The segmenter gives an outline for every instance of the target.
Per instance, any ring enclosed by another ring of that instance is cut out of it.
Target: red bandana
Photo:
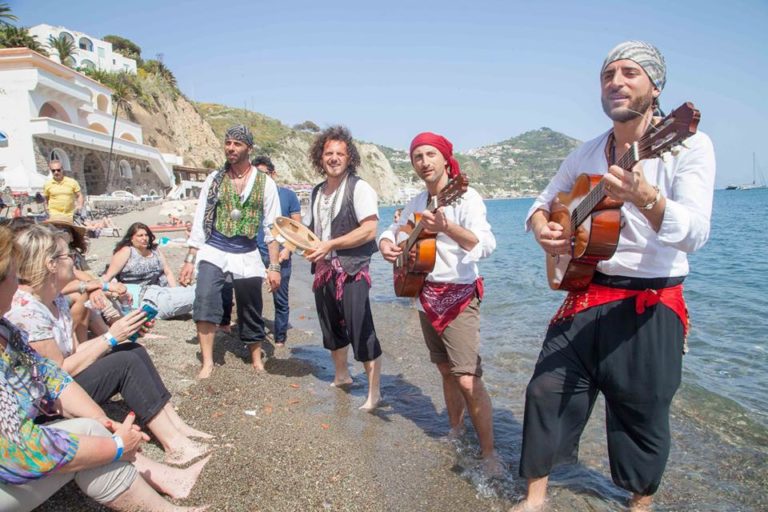
[[[413,139],[410,146],[410,156],[418,146],[427,145],[435,147],[449,163],[448,176],[452,179],[459,175],[461,171],[459,163],[453,156],[452,152],[453,148],[451,142],[444,137],[440,135],[429,132],[422,132]]]

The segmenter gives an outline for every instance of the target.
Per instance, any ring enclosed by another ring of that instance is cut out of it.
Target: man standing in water
[[[493,421],[491,401],[482,381],[482,370],[480,354],[479,309],[483,294],[483,282],[479,275],[477,262],[491,254],[497,245],[486,216],[486,210],[482,197],[471,186],[462,197],[460,203],[442,207],[433,212],[426,209],[430,199],[439,195],[451,180],[460,174],[459,164],[453,156],[451,143],[442,136],[427,132],[415,136],[410,147],[410,156],[415,173],[425,182],[426,190],[412,199],[405,207],[398,222],[382,233],[379,239],[379,248],[386,261],[395,262],[403,251],[396,243],[398,226],[405,226],[414,213],[422,213],[421,224],[427,230],[436,233],[436,261],[419,296],[418,306],[422,332],[432,360],[442,377],[442,384],[452,438],[464,433],[464,413],[468,412],[479,439],[484,472],[493,476],[501,474],[501,467],[494,449]]]
[[[525,224],[548,255],[569,254],[571,246],[562,226],[550,220],[550,205],[558,193],[570,190],[579,174],[586,171],[602,174],[607,197],[622,202],[623,226],[615,255],[598,264],[594,279],[585,291],[570,293],[550,324],[534,373],[527,388],[520,475],[528,480],[527,496],[513,511],[530,511],[543,509],[549,472],[556,463],[576,462],[579,439],[599,392],[605,396],[608,450],[613,483],[633,493],[629,504],[632,511],[648,510],[662,478],[670,448],[669,407],[679,385],[688,319],[681,285],[689,270],[687,254],[701,248],[709,237],[716,160],[711,140],[701,132],[688,139],[680,153],[641,162],[628,172],[615,164],[630,145],[651,131],[666,76],[665,60],[654,46],[638,41],[627,41],[612,49],[600,72],[602,109],[613,122],[612,129],[572,151],[530,210]]]
[[[306,258],[312,262],[314,275],[313,290],[325,348],[330,350],[335,369],[334,386],[346,386],[352,383],[347,364],[348,347],[351,343],[355,359],[363,363],[369,386],[367,400],[359,409],[373,411],[380,403],[381,347],[374,328],[369,299],[370,285],[369,263],[372,254],[376,252],[375,240],[378,219],[377,196],[372,187],[356,175],[356,171],[362,162],[349,130],[341,126],[332,126],[319,134],[311,147],[309,156],[313,167],[326,179],[312,190],[310,207],[304,221],[322,241]]]
[[[196,292],[193,307],[193,318],[196,323],[202,356],[202,366],[197,378],[208,378],[213,370],[213,348],[215,333],[224,316],[222,291],[228,274],[232,277],[237,305],[238,331],[240,338],[250,349],[253,367],[258,371],[263,371],[261,344],[265,336],[265,328],[262,316],[262,278],[266,275],[257,244],[257,230],[263,225],[264,238],[269,246],[269,263],[266,274],[271,293],[279,289],[281,275],[278,260],[278,245],[267,227],[273,223],[280,210],[277,188],[274,181],[251,165],[249,154],[253,146],[253,137],[249,129],[241,124],[227,130],[225,137],[226,164],[223,169],[210,174],[202,188],[188,244],[189,250],[180,273],[179,282],[183,285],[191,284],[196,260],[198,264]]]

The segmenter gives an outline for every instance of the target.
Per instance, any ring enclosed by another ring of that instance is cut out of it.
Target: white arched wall
[[[106,134],[109,134],[109,132],[106,127],[105,127],[99,123],[91,123],[88,128],[95,131]]]
[[[57,102],[53,101],[46,101],[41,107],[38,114],[38,117],[47,117],[55,119],[69,123],[71,123],[71,119],[65,108]]]

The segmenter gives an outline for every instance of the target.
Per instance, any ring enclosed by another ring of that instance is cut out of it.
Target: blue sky
[[[192,99],[252,109],[291,124],[310,119],[322,126],[345,123],[357,138],[403,149],[419,131],[430,130],[446,135],[459,151],[496,142],[544,125],[585,141],[610,126],[600,107],[598,75],[604,56],[618,41],[641,38],[658,46],[667,59],[668,78],[661,105],[668,111],[688,100],[703,112],[700,128],[714,139],[718,160],[718,186],[751,180],[753,150],[768,175],[768,100],[768,4],[767,0],[701,1],[516,1],[437,2],[295,1],[233,1],[225,2],[134,0],[130,2],[25,0],[9,2],[25,27],[41,23],[61,25],[97,36],[116,33],[141,45],[145,59],[163,53],[163,60],[175,74],[183,91]]]

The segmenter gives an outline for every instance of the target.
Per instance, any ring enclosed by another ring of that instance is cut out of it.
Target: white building
[[[173,185],[171,165],[181,163],[179,156],[161,154],[158,149],[144,144],[141,125],[113,116],[112,90],[72,69],[25,48],[0,49],[0,178],[0,188],[10,187],[15,191],[37,192],[50,176],[47,163],[52,159],[60,159],[66,175],[76,178],[86,194],[96,195],[119,189],[127,190],[137,194],[161,195]],[[113,126],[115,126],[111,172],[107,175]]]
[[[58,38],[62,36],[73,43],[75,50],[72,62],[66,63],[74,67],[100,69],[113,72],[125,71],[134,74],[138,71],[136,61],[113,51],[112,44],[85,34],[62,27],[40,24],[27,29],[29,34],[36,37],[38,42],[48,49],[52,59],[58,60],[58,55],[50,50],[49,37]]]

